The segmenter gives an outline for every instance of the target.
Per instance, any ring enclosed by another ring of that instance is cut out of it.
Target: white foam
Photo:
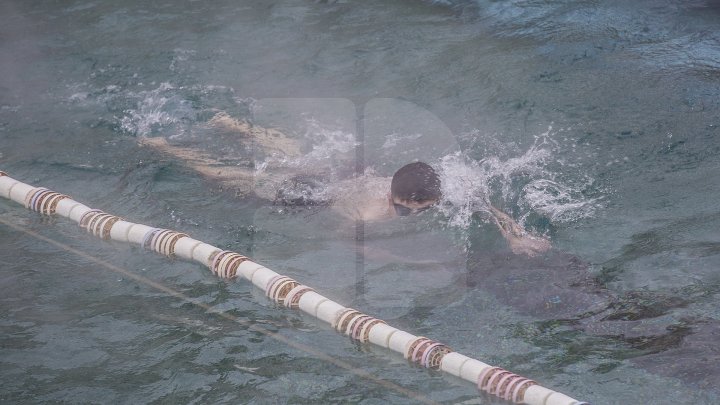
[[[553,222],[568,222],[592,216],[598,205],[598,199],[586,199],[580,194],[578,190],[563,184],[547,179],[537,179],[529,183],[523,187],[523,192],[521,196],[521,202],[526,204],[533,210],[546,216]]]
[[[334,175],[337,163],[345,162],[349,159],[354,159],[354,149],[357,144],[354,133],[328,128],[312,118],[307,118],[306,123],[306,132],[299,138],[310,143],[310,151],[299,156],[279,156],[275,155],[267,157],[261,162],[256,162],[256,170],[259,174],[268,167],[274,168],[281,167],[301,169],[297,172],[315,172],[318,168],[323,169]]]
[[[283,188],[286,199],[302,198],[313,201],[325,201],[333,199],[337,192],[335,184],[344,177],[337,172],[346,171],[355,165],[355,149],[357,142],[353,133],[326,127],[310,117],[306,122],[306,132],[300,137],[300,141],[310,143],[310,150],[298,156],[271,155],[256,163],[255,175],[262,175],[266,170],[270,172],[281,169],[291,173],[306,174],[322,174],[322,182],[314,185],[295,189],[291,188]]]
[[[116,123],[122,131],[139,136],[161,135],[171,138],[179,137],[204,125],[200,117],[216,112],[220,108],[227,108],[243,101],[236,101],[233,89],[225,86],[209,85],[177,86],[168,82],[143,84],[139,82],[128,86],[109,85],[99,88],[87,83],[79,83],[68,86],[70,93],[66,101],[79,106],[106,105],[111,116],[106,118]]]
[[[534,143],[524,152],[518,155],[504,158],[499,157],[507,154],[506,150],[488,151],[489,156],[479,161],[471,159],[465,153],[454,153],[441,158],[439,165],[444,203],[440,209],[448,216],[450,225],[465,228],[470,225],[473,213],[487,210],[487,205],[490,200],[501,208],[513,207],[518,212],[513,212],[515,218],[523,225],[523,220],[533,213],[546,217],[553,223],[573,221],[592,216],[598,207],[598,199],[585,197],[582,193],[583,188],[592,183],[593,179],[587,175],[574,182],[559,179],[569,177],[551,168],[551,163],[555,163],[561,146],[552,138],[553,132],[551,126],[548,131],[536,137]]]
[[[388,149],[396,147],[399,143],[401,144],[415,141],[423,136],[422,134],[413,134],[404,136],[399,134],[394,133],[387,135],[384,144],[380,147],[383,149]]]
[[[128,109],[124,111],[126,115],[120,119],[121,130],[140,136],[146,136],[151,134],[159,128],[166,127],[179,122],[190,108],[187,101],[178,96],[175,87],[165,81],[158,88],[147,91],[142,91],[135,93],[129,91],[128,96],[135,96],[140,99],[135,109]]]

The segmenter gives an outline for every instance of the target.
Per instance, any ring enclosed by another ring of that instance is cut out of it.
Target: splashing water
[[[532,215],[545,218],[551,223],[566,223],[592,216],[598,207],[600,198],[587,198],[582,192],[594,183],[590,176],[584,176],[580,181],[569,179],[568,174],[552,168],[561,152],[561,146],[553,138],[553,130],[550,126],[547,131],[535,137],[534,143],[519,156],[500,158],[508,154],[509,145],[498,144],[495,148],[500,150],[487,152],[492,155],[478,161],[461,152],[452,153],[440,158],[437,167],[441,178],[443,198],[440,210],[447,219],[450,226],[466,229],[471,225],[473,213],[488,212],[490,203],[512,215],[523,228]],[[300,156],[271,156],[256,166],[259,172],[279,167],[291,168],[298,173],[316,173],[321,170],[327,175],[322,184],[313,183],[311,188],[303,187],[303,193],[312,192],[313,197],[325,198],[339,191],[332,184],[348,176],[352,171],[340,172],[354,165],[354,147],[358,145],[352,134],[328,128],[313,120],[309,120],[303,139],[311,141],[311,148],[309,152]],[[363,175],[368,185],[376,176],[372,167],[368,167]],[[387,192],[387,182],[379,182],[382,188],[377,190],[383,197]]]
[[[550,167],[559,146],[552,138],[552,126],[548,131],[536,137],[532,146],[520,156],[508,158],[504,160],[496,156],[491,156],[479,161],[469,158],[465,153],[459,152],[441,158],[439,165],[443,196],[441,210],[449,219],[449,225],[465,229],[470,226],[474,212],[488,212],[490,202],[514,216],[523,227],[527,218],[533,213],[545,217],[552,223],[569,222],[592,216],[598,205],[598,199],[589,199],[582,195],[583,187],[559,180],[560,174],[552,171]],[[592,178],[585,177],[585,185],[592,182]]]
[[[303,167],[312,167],[318,165],[328,165],[332,170],[341,167],[347,166],[350,160],[355,158],[354,152],[357,144],[354,134],[340,130],[330,129],[324,126],[318,121],[310,118],[307,122],[306,132],[303,138],[311,140],[312,146],[311,151],[304,156],[297,162]]]
[[[302,202],[307,205],[324,205],[335,199],[337,191],[334,186],[338,181],[349,176],[354,169],[355,147],[357,143],[354,134],[340,130],[325,127],[315,119],[305,119],[305,132],[296,140],[309,145],[307,152],[294,156],[290,156],[279,154],[273,154],[266,156],[261,160],[255,162],[255,175],[270,174],[274,172],[285,172],[285,177],[278,189],[278,195],[282,195],[282,200],[291,204]]]
[[[521,206],[526,205],[530,209],[535,211],[548,217],[551,222],[570,222],[584,218],[591,217],[594,213],[598,206],[599,198],[584,199],[579,194],[578,190],[563,184],[547,179],[538,179],[532,181],[523,187],[520,204]],[[528,213],[523,216],[527,217]]]
[[[183,111],[187,113],[192,111],[187,102],[174,93],[175,87],[167,83],[162,83],[158,88],[148,91],[142,91],[136,94],[141,99],[137,104],[137,108],[124,111],[126,115],[120,119],[121,130],[140,136],[150,135],[156,130],[162,127],[166,127],[179,122],[182,116],[176,113]]]
[[[340,130],[327,128],[314,119],[307,119],[305,133],[299,138],[310,143],[310,151],[299,156],[283,156],[273,155],[266,158],[261,162],[256,162],[256,173],[260,174],[269,168],[282,167],[294,169],[300,172],[313,172],[324,171],[333,180],[338,180],[339,172],[346,171],[354,166],[354,151],[357,144],[354,134]]]
[[[122,132],[140,137],[161,135],[173,139],[180,139],[194,136],[193,131],[198,129],[198,123],[203,123],[219,111],[233,111],[240,115],[247,114],[254,100],[238,98],[231,87],[212,85],[198,85],[180,86],[168,82],[143,84],[133,77],[131,83],[124,86],[110,85],[99,88],[87,83],[78,83],[68,87],[73,92],[66,101],[78,107],[93,108],[101,105],[107,108],[107,115],[98,117],[100,121],[111,123],[113,127]]]
[[[551,223],[571,222],[592,216],[599,206],[600,198],[589,198],[582,193],[595,182],[588,175],[579,180],[568,179],[567,174],[551,168],[557,157],[562,156],[561,147],[553,138],[553,130],[550,126],[547,131],[535,137],[534,143],[524,152],[515,152],[515,157],[507,157],[509,151],[515,148],[491,138],[483,141],[488,157],[477,161],[461,151],[441,157],[437,165],[442,183],[443,200],[440,210],[448,220],[448,225],[466,229],[471,225],[473,213],[488,212],[490,203],[511,214],[523,227],[529,218],[541,216]],[[122,106],[120,117],[115,117],[122,131],[138,136],[147,136],[160,133],[170,138],[182,137],[189,132],[196,132],[209,115],[226,108],[241,109],[252,104],[246,100],[238,100],[232,88],[217,86],[175,86],[169,83],[162,83],[154,89],[135,91],[113,87],[73,94],[69,101],[79,103],[95,102]],[[297,138],[307,146],[305,152],[298,156],[270,155],[255,163],[256,173],[260,174],[279,168],[300,175],[323,174],[312,181],[299,181],[298,186],[303,195],[312,192],[311,198],[328,199],[329,185],[355,174],[355,149],[358,145],[354,134],[327,126],[312,117],[303,121],[301,133]],[[382,148],[393,146],[401,137],[397,134],[389,134]],[[415,140],[419,135],[407,135],[401,139]],[[372,168],[367,168],[366,177],[373,178]]]

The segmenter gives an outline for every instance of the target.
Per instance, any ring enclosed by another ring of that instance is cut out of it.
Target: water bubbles
[[[478,162],[467,158],[463,153],[458,152],[442,158],[440,162],[440,175],[443,199],[447,204],[442,204],[441,209],[450,219],[450,225],[466,228],[470,223],[471,217],[474,212],[487,210],[487,195],[489,194],[488,175]]]
[[[403,135],[394,133],[387,136],[385,141],[381,147],[383,149],[390,149],[396,147],[400,144],[409,143],[417,140],[422,137],[422,134],[417,134]]]
[[[573,166],[558,157],[564,147],[553,139],[552,126],[546,132],[535,137],[534,143],[524,152],[517,156],[500,158],[506,154],[506,150],[488,151],[488,156],[481,160],[475,160],[460,152],[448,155],[440,159],[439,168],[442,183],[443,203],[440,209],[449,218],[449,225],[464,228],[470,226],[473,213],[488,211],[490,202],[495,206],[512,214],[522,224],[532,213],[546,218],[552,223],[569,222],[592,216],[599,204],[598,198],[588,198],[583,193],[584,189],[593,184],[593,179],[587,175],[574,180],[566,173],[560,172],[562,168]]]
[[[477,143],[468,152],[457,152],[431,159],[427,157],[447,153],[447,149],[431,148],[419,134],[411,131],[404,133],[389,131],[375,149],[366,142],[364,154],[365,162],[387,175],[383,164],[400,155],[386,155],[387,151],[408,144],[417,144],[416,148],[400,160],[412,160],[422,156],[437,168],[442,182],[443,203],[439,208],[451,226],[468,229],[476,212],[488,212],[490,204],[510,214],[523,226],[541,218],[544,225],[575,221],[592,216],[600,205],[600,193],[591,177],[579,171],[578,159],[585,157],[576,148],[587,149],[567,135],[571,129],[553,130],[551,125],[546,131],[535,136],[532,143],[526,146],[504,142],[501,134],[486,134],[479,131],[471,132],[470,139]],[[288,178],[299,175],[317,175],[318,184],[301,181],[288,191],[288,198],[294,201],[308,199],[329,200],[339,192],[334,184],[357,175],[356,149],[359,145],[352,130],[332,122],[328,124],[310,114],[302,115],[289,126],[300,130],[289,141],[300,143],[295,153],[259,152],[233,149],[239,142],[211,125],[218,112],[233,111],[233,116],[226,114],[228,119],[247,122],[237,117],[253,116],[263,107],[251,99],[241,99],[230,87],[207,85],[182,86],[164,82],[147,88],[134,86],[129,88],[112,84],[94,88],[81,84],[70,89],[69,101],[79,104],[102,103],[107,107],[120,131],[138,136],[162,136],[180,142],[188,140],[214,151],[225,159],[253,152],[255,174],[273,177],[274,170]],[[377,192],[381,199],[388,192],[387,187],[380,184]],[[367,167],[364,179],[374,178],[373,167]],[[628,160],[620,155],[612,164],[619,164]],[[285,140],[268,136],[267,141],[276,143]],[[273,118],[272,110],[263,114]],[[330,115],[323,120],[333,121]],[[216,135],[216,142],[208,142]]]
[[[96,108],[100,106],[106,111],[97,119],[102,122],[111,122],[114,130],[137,136],[163,136],[169,139],[175,139],[194,136],[194,132],[202,131],[202,124],[219,111],[231,111],[237,115],[244,116],[250,111],[252,99],[239,99],[231,87],[212,85],[179,85],[168,82],[151,82],[146,85],[141,82],[136,82],[138,75],[134,72],[128,81],[118,80],[124,84],[110,84],[99,86],[86,83],[79,83],[68,86],[69,94],[65,100],[76,106],[87,108]]]
[[[337,171],[347,171],[348,167],[354,167],[355,149],[357,142],[353,133],[335,129],[330,129],[314,119],[309,118],[305,120],[305,133],[298,137],[301,141],[309,144],[309,151],[298,156],[278,155],[271,155],[256,163],[256,171],[260,173],[265,171],[268,167],[273,168],[282,167],[292,169],[299,173],[323,171],[330,175],[331,180],[337,180]]]
[[[597,207],[598,199],[594,198],[583,198],[582,194],[576,189],[549,179],[537,179],[532,181],[523,187],[520,200],[520,205],[529,207],[528,208],[549,218],[551,222],[570,222],[583,218],[592,216]]]
[[[354,134],[340,130],[327,129],[314,119],[308,119],[306,132],[303,138],[311,140],[313,145],[311,151],[306,155],[304,160],[308,160],[312,163],[315,163],[344,156],[349,153],[353,152],[357,143]]]
[[[141,91],[134,94],[140,99],[135,109],[128,109],[124,111],[126,115],[120,119],[120,125],[122,130],[140,136],[146,136],[151,134],[161,128],[180,122],[183,116],[194,115],[187,101],[183,99],[174,91],[176,88],[168,83],[162,83],[158,88],[148,91]]]

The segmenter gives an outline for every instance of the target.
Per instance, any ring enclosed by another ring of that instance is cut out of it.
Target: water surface
[[[524,374],[550,387],[595,404],[654,403],[718,403],[717,362],[720,274],[719,204],[720,10],[713,1],[363,1],[105,2],[5,1],[0,8],[0,169],[21,181],[58,190],[90,205],[140,223],[177,229],[217,246],[243,252],[345,304],[354,305],[412,333],[434,337],[461,352]],[[1,399],[10,402],[89,402],[416,403],[414,399],[198,308],[5,225],[0,225],[2,300]],[[284,211],[255,198],[241,198],[165,155],[138,146],[138,137],[159,137],[197,145],[233,159],[242,149],[215,137],[205,124],[218,111],[284,130],[317,149],[297,166],[327,163],[336,152],[354,157],[336,175],[367,168],[388,176],[405,161],[421,158],[444,170],[448,207],[441,213],[364,227],[364,244],[388,249],[402,258],[366,257],[359,289],[355,233],[327,212]],[[475,400],[472,384],[409,366],[389,352],[357,346],[302,314],[278,310],[248,284],[221,282],[195,264],[163,259],[131,247],[94,240],[64,219],[48,220],[2,200],[1,219],[76,248],[328,354],[436,401],[454,403]],[[485,195],[532,230],[549,235],[557,252],[540,262],[510,255],[494,227],[471,213]],[[533,285],[561,289],[557,296],[577,306],[571,313],[537,310]],[[615,304],[613,315],[602,319],[582,314],[604,297]],[[573,290],[564,274],[582,277],[581,289]]]

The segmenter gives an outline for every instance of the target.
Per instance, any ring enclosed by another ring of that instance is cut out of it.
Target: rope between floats
[[[0,195],[44,215],[58,214],[76,222],[88,232],[102,239],[133,243],[166,256],[198,261],[208,267],[218,278],[233,279],[242,276],[264,291],[268,298],[280,305],[292,309],[298,309],[330,324],[335,330],[361,343],[371,343],[402,354],[408,361],[428,369],[438,369],[476,384],[479,390],[509,401],[531,405],[588,405],[566,395],[544,387],[531,380],[499,367],[495,367],[456,352],[446,345],[422,336],[416,336],[393,327],[381,320],[334,302],[295,280],[277,273],[237,253],[223,250],[192,238],[183,233],[129,222],[119,217],[86,206],[65,195],[40,187],[34,187],[11,178],[0,170]],[[7,225],[75,253],[135,280],[201,307],[207,311],[244,324],[249,328],[307,352],[424,403],[433,403],[430,400],[404,388],[395,385],[309,347],[291,341],[284,337],[215,309],[162,285],[40,235],[0,220]]]

